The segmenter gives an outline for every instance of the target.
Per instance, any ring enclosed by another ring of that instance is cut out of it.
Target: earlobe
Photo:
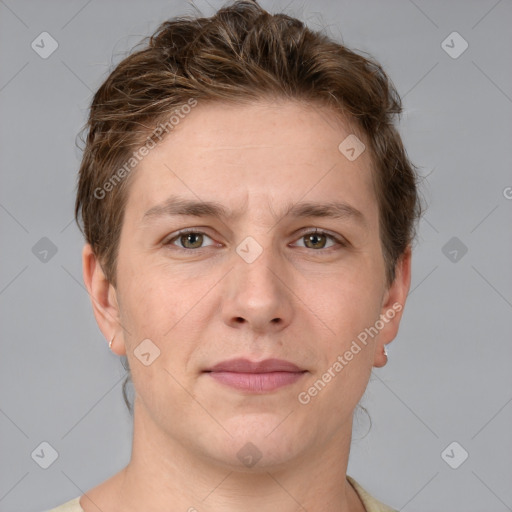
[[[82,257],[83,279],[91,300],[94,315],[100,329],[106,340],[110,340],[120,330],[119,315],[119,308],[115,289],[106,278],[100,263],[98,259],[94,253],[90,244],[85,244],[82,253]],[[121,356],[125,353],[123,344],[116,343],[116,345],[112,345],[112,350]]]
[[[383,367],[387,362],[386,345],[390,343],[397,335],[407,296],[410,288],[411,270],[411,249],[409,246],[399,259],[395,267],[395,278],[385,293],[380,315],[380,319],[382,327],[376,341],[374,363],[374,367]]]

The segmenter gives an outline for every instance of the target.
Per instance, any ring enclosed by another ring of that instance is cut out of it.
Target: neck
[[[134,430],[131,462],[113,479],[110,500],[95,504],[104,510],[131,512],[143,510],[150,512],[162,510],[196,512],[254,512],[296,512],[301,509],[310,512],[350,512],[364,510],[354,490],[346,480],[346,472],[350,447],[352,423],[323,446],[315,446],[291,460],[273,462],[262,465],[258,464],[251,468],[238,467],[214,459],[203,453],[195,453],[192,447],[184,446],[164,433],[146,416],[137,414],[136,407],[134,418]]]

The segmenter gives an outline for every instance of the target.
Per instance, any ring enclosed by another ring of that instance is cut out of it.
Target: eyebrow
[[[239,216],[240,212],[236,214],[232,211],[220,203],[215,201],[200,201],[192,200],[176,196],[170,196],[162,203],[151,208],[145,212],[142,221],[145,222],[156,218],[178,216],[211,217],[222,219],[234,218]],[[303,218],[311,217],[341,219],[344,220],[352,220],[367,227],[367,222],[365,217],[361,211],[350,205],[344,202],[331,201],[326,203],[310,202],[303,202],[287,205],[281,215],[274,215],[275,219],[284,217]]]

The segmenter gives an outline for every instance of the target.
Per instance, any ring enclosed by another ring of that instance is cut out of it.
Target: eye
[[[176,234],[176,235],[164,242],[164,245],[175,245],[174,241],[178,242],[182,245],[176,245],[180,248],[185,250],[190,249],[199,249],[206,246],[201,246],[206,238],[213,242],[211,238],[203,232],[195,230],[182,230]]]
[[[214,245],[216,243],[205,233],[196,229],[185,229],[180,231],[163,243],[164,246],[173,246],[185,250],[195,250]],[[329,249],[337,245],[345,248],[348,244],[342,239],[325,231],[316,229],[313,231],[305,232],[299,239],[304,241],[303,247],[314,250]],[[209,239],[212,243],[203,246],[205,239]],[[327,245],[330,240],[331,245]]]
[[[304,245],[302,246],[311,249],[324,249],[339,245],[344,247],[348,245],[341,239],[335,236],[330,234],[325,231],[316,229],[316,230],[305,233],[301,236],[299,240],[304,240]],[[329,239],[333,242],[331,246],[325,247]]]

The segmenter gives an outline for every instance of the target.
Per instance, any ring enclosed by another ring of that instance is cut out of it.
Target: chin
[[[273,414],[253,415],[243,415],[221,424],[232,435],[230,436],[222,429],[221,437],[216,437],[204,451],[231,471],[256,472],[272,469],[276,470],[289,464],[308,448],[307,438],[294,423],[285,419],[286,415],[279,417]],[[211,449],[216,446],[216,450]]]

